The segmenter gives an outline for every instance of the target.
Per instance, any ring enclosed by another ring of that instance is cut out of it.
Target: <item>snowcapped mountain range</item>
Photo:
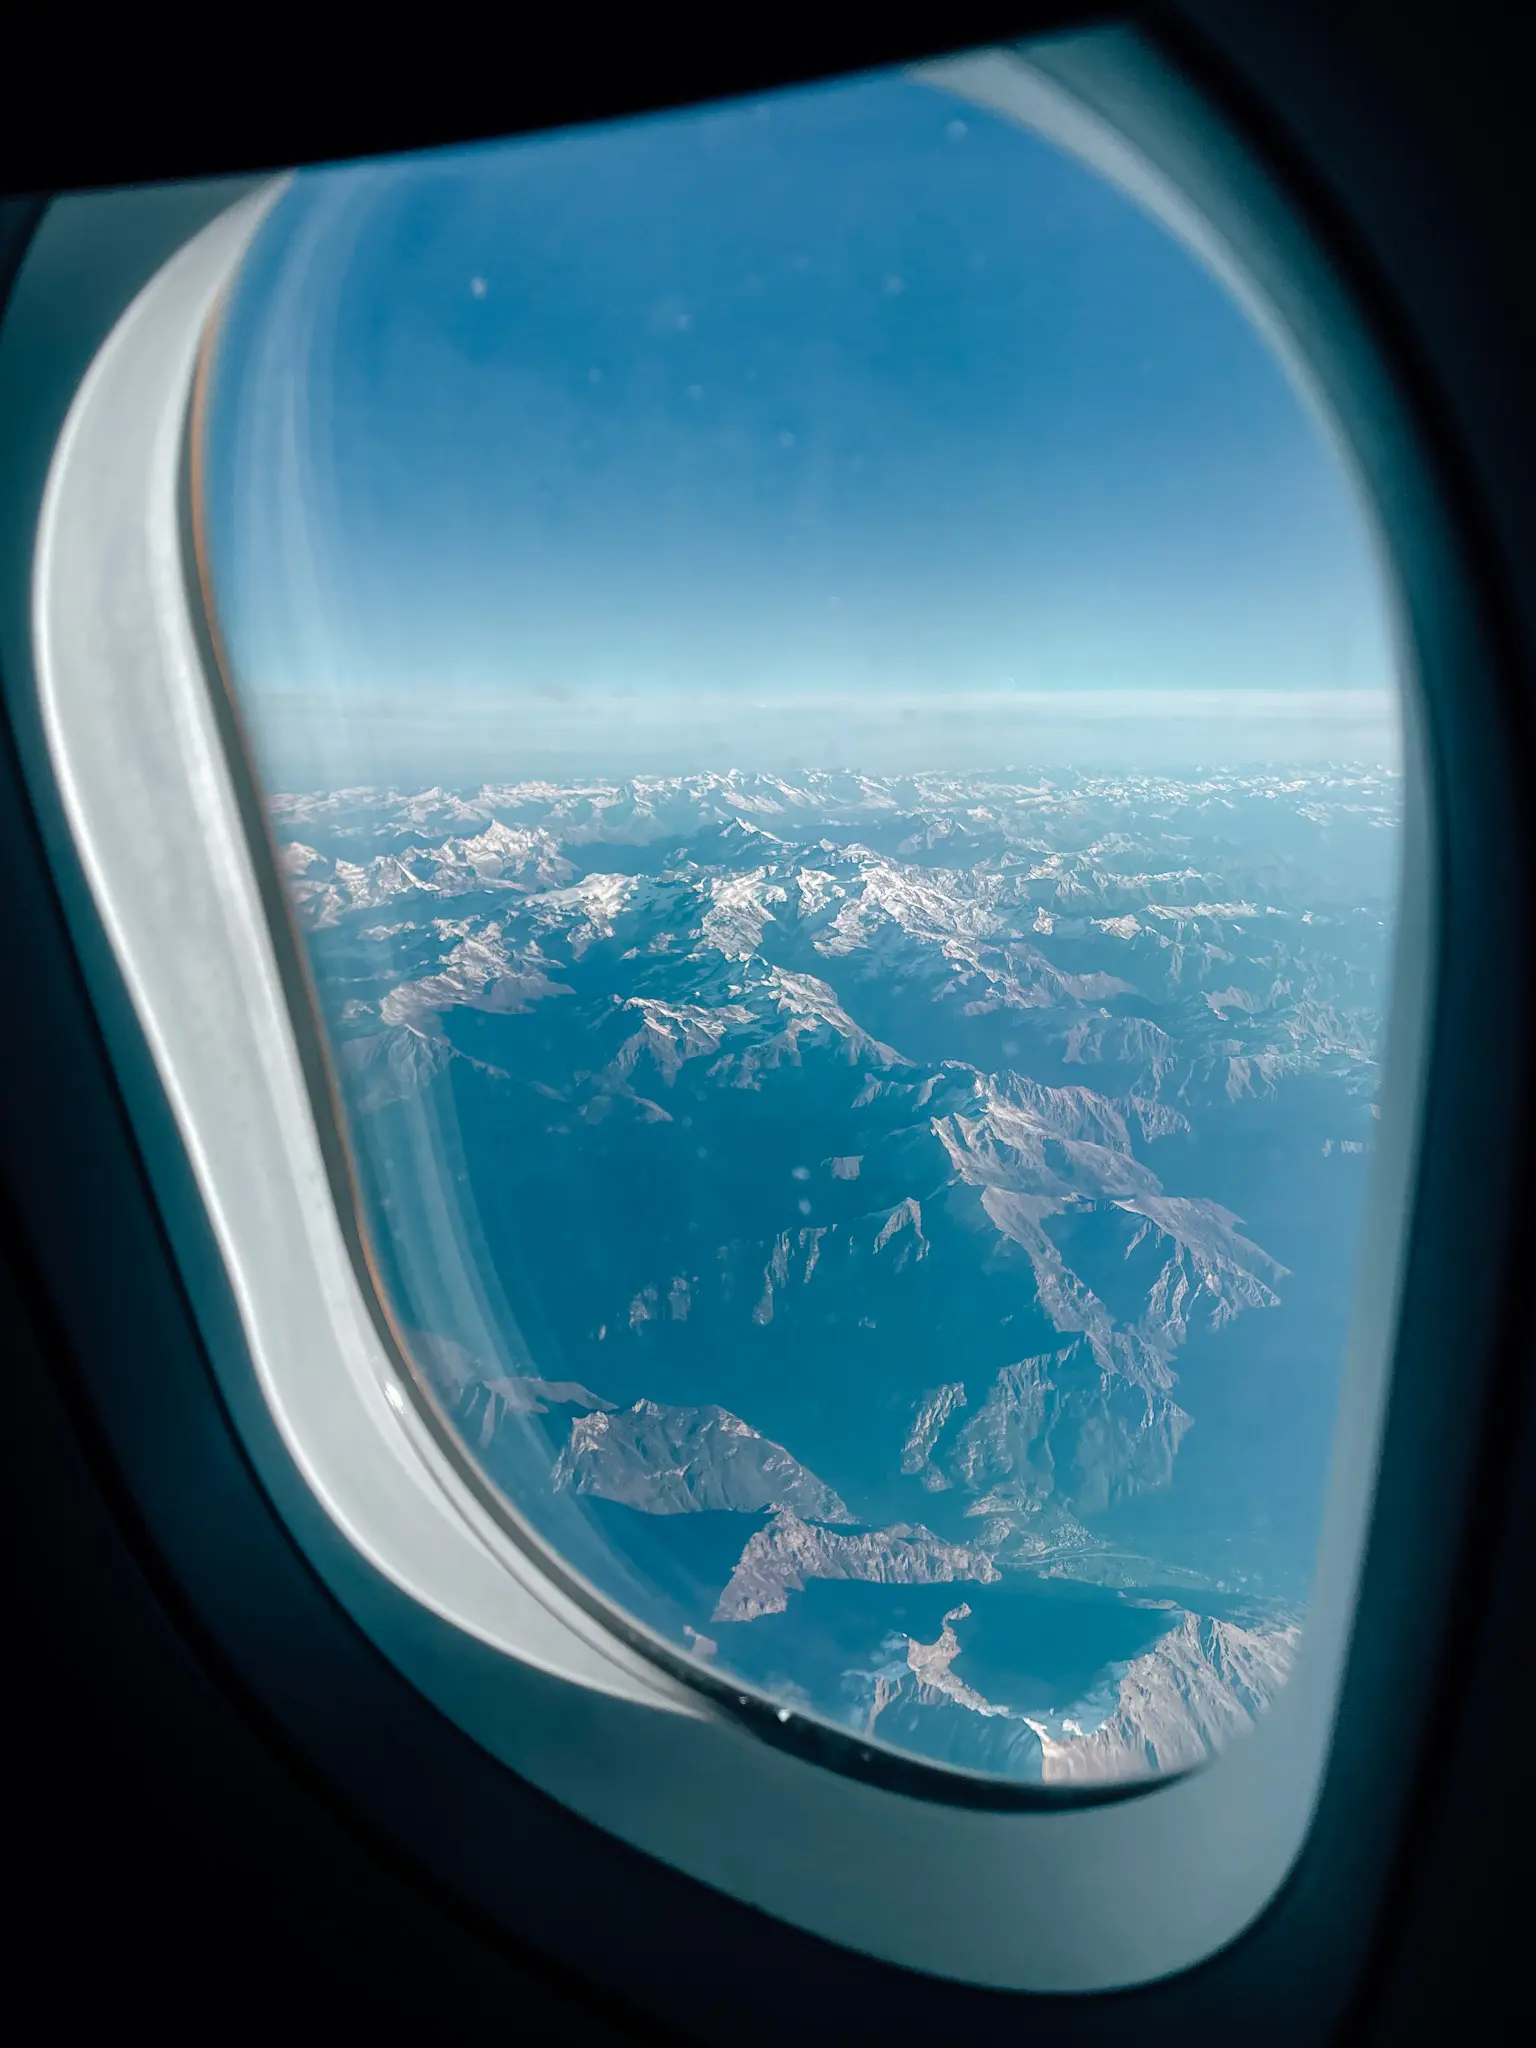
[[[1386,770],[1044,780],[999,776],[724,775],[420,792],[349,790],[275,797],[271,819],[323,998],[376,1238],[427,1369],[486,1465],[593,1575],[692,1653],[873,1737],[940,1760],[1058,1783],[1190,1764],[1262,1709],[1295,1656],[1375,1121],[1376,1064],[1394,912],[1399,786]]]

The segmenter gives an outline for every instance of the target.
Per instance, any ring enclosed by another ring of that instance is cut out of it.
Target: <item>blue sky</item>
[[[1275,727],[1274,753],[1337,752],[1329,718],[1391,682],[1381,599],[1361,519],[1334,454],[1247,320],[1187,253],[1098,178],[1017,126],[908,78],[884,77],[568,135],[300,175],[263,229],[234,296],[220,347],[210,434],[210,532],[223,625],[262,747],[285,770],[318,753],[335,776],[443,779],[578,767],[994,764],[1003,756],[1153,746],[1180,722],[1208,740],[1213,721]]]

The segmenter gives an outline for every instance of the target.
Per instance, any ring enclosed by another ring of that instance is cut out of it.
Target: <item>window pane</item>
[[[695,1664],[907,1755],[1027,1782],[1105,1781],[1193,1764],[1260,1713],[1290,1671],[1303,1628],[1371,1156],[1399,855],[1398,700],[1382,589],[1356,499],[1329,440],[1224,289],[1131,203],[1018,125],[901,75],[583,132],[298,176],[264,228],[223,318],[210,375],[199,521],[219,628],[324,1010],[374,1267],[419,1368],[490,1477],[582,1575]]]

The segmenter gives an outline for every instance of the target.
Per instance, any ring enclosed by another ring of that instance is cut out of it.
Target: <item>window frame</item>
[[[1353,412],[1342,406],[1355,448],[1366,447],[1366,468],[1371,471],[1379,503],[1382,490],[1381,469],[1386,464],[1398,489],[1393,503],[1397,515],[1391,540],[1399,562],[1405,557],[1402,530],[1405,507],[1407,518],[1419,520],[1415,568],[1433,567],[1440,587],[1436,603],[1414,613],[1413,628],[1431,710],[1438,707],[1442,713],[1435,731],[1443,755],[1447,718],[1454,729],[1459,711],[1463,726],[1475,726],[1478,711],[1497,734],[1497,695],[1488,686],[1493,665],[1477,630],[1477,608],[1463,575],[1456,537],[1439,506],[1433,480],[1425,475],[1417,459],[1418,450],[1399,410],[1394,410],[1394,397],[1346,305],[1341,318],[1329,299],[1338,300],[1337,288],[1325,277],[1316,278],[1317,262],[1306,248],[1286,250],[1282,227],[1279,258],[1280,281],[1296,292],[1298,275],[1307,284],[1302,296],[1324,344],[1333,351],[1326,380],[1335,404],[1339,404],[1340,391],[1355,402]],[[1185,180],[1191,175],[1188,160],[1192,137],[1197,160],[1193,168],[1197,181],[1202,169],[1199,153],[1202,142],[1207,155],[1202,170],[1209,181],[1212,157],[1220,165],[1222,138],[1211,134],[1212,122],[1197,105],[1192,106],[1187,95],[1181,105],[1177,84],[1164,74],[1152,79],[1152,118],[1148,116],[1146,58],[1139,50],[1129,58],[1122,41],[1118,72],[1113,63],[1105,74],[1103,46],[1085,66],[1080,49],[1075,65],[1070,45],[1059,46],[1056,62],[1058,77],[1066,76],[1079,96],[1098,95],[1102,110],[1113,115],[1124,133],[1128,119],[1133,133],[1139,121],[1144,144],[1149,127],[1154,131],[1166,157],[1169,150],[1185,152]],[[1120,1819],[1161,1806],[1165,1811],[1183,1788],[1220,1782],[1230,1759],[1262,1750],[1271,1731],[1267,1726],[1250,1742],[1237,1746],[1207,1771],[1190,1780],[1145,1789],[1136,1800],[1089,1812],[1008,1816],[1008,1824],[1042,1822],[1062,1835],[1068,1831],[1081,1831],[1100,1817]],[[56,874],[67,874],[76,858],[76,849],[60,817],[56,791],[50,783],[46,763],[36,752],[36,730],[28,763],[34,801],[46,824],[52,807],[51,849]],[[313,1512],[306,1517],[303,1502],[294,1498],[281,1499],[285,1516],[313,1557],[324,1577],[337,1568],[335,1557],[323,1561],[325,1545],[315,1527]],[[98,957],[94,966],[86,962],[100,1006],[109,1017],[108,1028],[114,1058],[123,1064],[121,1034],[133,1028],[120,1012],[112,1022],[108,997],[102,993],[111,977],[110,967]],[[1068,1984],[1037,1978],[1025,1980],[1014,1957],[1014,1974],[989,1978],[993,1983],[1008,1982],[1023,1988],[1092,1989],[1104,1983],[1133,1981],[1124,1975],[1097,1975],[1086,1969],[1081,1980]],[[355,1579],[348,1593],[335,1580],[332,1587],[377,1639],[384,1642],[377,1614],[370,1611],[370,1596],[377,1607],[377,1588],[368,1588],[366,1598]],[[240,1414],[240,1427],[252,1456],[277,1496],[282,1497],[282,1488],[276,1485],[266,1462],[271,1457],[272,1445],[259,1449],[262,1427],[260,1415]],[[90,952],[90,931],[100,914],[77,885],[73,901],[69,904],[72,928],[82,952]],[[158,204],[163,216],[166,194],[107,201],[72,202],[79,209],[117,205],[119,223],[126,209],[138,204],[141,210],[140,233],[146,213],[152,214]],[[1460,820],[1463,830],[1471,829],[1487,840],[1499,829],[1511,830],[1510,820],[1500,814],[1499,804],[1494,800],[1485,815],[1474,821]],[[1433,686],[1436,674],[1445,682],[1447,669],[1459,676],[1462,701],[1447,714],[1445,696],[1438,696]],[[1352,1421],[1368,1438],[1371,1428],[1368,1393],[1357,1388]],[[894,1960],[924,1963],[930,1968],[944,1968],[927,1955],[912,1953],[908,1946],[897,1952],[887,1942],[882,1949]],[[1400,1383],[1403,1369],[1424,1347],[1421,1335],[1413,1334],[1401,1349],[1397,1369]],[[15,651],[8,629],[5,643],[5,669],[13,688],[19,672]],[[1339,363],[1341,332],[1361,353],[1361,361]],[[1390,1270],[1396,1259],[1385,1258],[1377,1284],[1389,1293],[1393,1284]],[[1101,1827],[1099,1845],[1092,1851],[1092,1860],[1099,1861],[1117,1852],[1111,1849]],[[1158,1867],[1155,1855],[1149,1867],[1156,1869],[1158,1886],[1170,1891],[1167,1866]],[[73,215],[73,229],[89,240],[90,230],[82,212]],[[1429,977],[1432,963],[1424,957],[1404,970]],[[1242,193],[1239,205],[1251,205],[1254,191],[1230,183],[1227,190]],[[1440,876],[1455,879],[1465,871],[1442,861]],[[196,1290],[191,1271],[198,1261],[183,1251],[182,1264]],[[173,1236],[186,1237],[186,1227],[168,1214]],[[453,1716],[464,1722],[467,1713],[463,1706],[444,1702]],[[1247,224],[1251,228],[1254,220],[1266,224],[1262,206],[1251,213]],[[441,1651],[440,1641],[426,1651],[426,1662],[432,1662]],[[876,1953],[882,1953],[881,1943],[854,1943]],[[1394,1388],[1393,1410],[1402,1407],[1401,1390]],[[1418,587],[1411,573],[1404,578],[1411,595]],[[1051,1930],[1048,1937],[1052,1943],[1061,1944],[1061,1930]],[[594,1727],[584,1731],[578,1750],[594,1735]],[[1229,1931],[1235,1935],[1244,1918],[1240,1913]],[[1032,62],[1038,65],[1042,57],[1038,49],[1030,52]],[[1052,1874],[1058,1886],[1062,1881],[1060,1864]],[[590,1752],[583,1750],[577,1761],[590,1761]],[[1095,1935],[1102,1937],[1106,1931],[1102,1924],[1094,1928]],[[1276,230],[1273,216],[1266,222],[1272,235]],[[752,1744],[752,1754],[760,1759],[764,1753]],[[175,1205],[162,1198],[162,1207],[168,1211]],[[1356,1446],[1368,1462],[1368,1447]],[[1422,1469],[1424,1445],[1419,1444],[1419,1463]],[[1495,798],[1499,792],[1496,777],[1491,788]],[[1401,1470],[1410,1470],[1411,1461],[1401,1461]],[[11,346],[11,330],[8,326],[5,346]],[[1041,1846],[1039,1853],[1047,1862],[1052,1860]],[[695,1723],[686,1733],[696,1735],[699,1724]],[[25,726],[25,706],[17,724]],[[1478,703],[1480,683],[1486,701]],[[226,1382],[226,1398],[235,1401]],[[525,1775],[538,1775],[524,1764]],[[1443,920],[1440,927],[1442,937],[1448,927]],[[1422,1214],[1415,1230],[1423,1230]],[[1271,217],[1276,211],[1271,193]],[[24,289],[35,280],[23,279]],[[417,1660],[419,1666],[422,1654],[418,1645]],[[1280,208],[1279,217],[1284,224],[1284,210]],[[402,1660],[391,1643],[397,1662]],[[1444,1009],[1442,1005],[1441,1026],[1443,1032]],[[1421,878],[1421,886],[1427,886],[1427,878]],[[1298,1680],[1286,1692],[1293,1693]],[[1317,360],[1315,348],[1308,352]],[[210,1339],[210,1349],[219,1349]],[[15,623],[7,618],[7,629]],[[130,1096],[134,1091],[124,1082]],[[771,1907],[768,1899],[758,1901]],[[98,979],[105,968],[105,980]],[[951,1968],[947,1974],[961,1974]],[[1156,129],[1159,118],[1164,126]],[[1422,1381],[1422,1372],[1414,1376]]]

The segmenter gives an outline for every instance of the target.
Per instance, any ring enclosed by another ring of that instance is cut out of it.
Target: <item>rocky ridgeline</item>
[[[994,1584],[1002,1574],[981,1547],[949,1544],[921,1525],[897,1524],[885,1529],[848,1534],[810,1525],[788,1507],[748,1540],[740,1559],[715,1608],[714,1620],[745,1622],[785,1611],[792,1594],[802,1591],[809,1580],[839,1580],[891,1585],[923,1585],[965,1580]]]
[[[1070,1575],[1099,1548],[1083,1525],[1060,1511],[1021,1516],[1018,1492],[993,1490],[977,1502],[984,1521],[971,1544],[950,1543],[919,1523],[857,1530],[842,1500],[787,1452],[720,1408],[674,1408],[644,1400],[625,1411],[578,1383],[502,1377],[478,1381],[460,1353],[448,1366],[465,1434],[485,1450],[508,1418],[576,1409],[553,1484],[655,1515],[772,1510],[768,1522],[750,1535],[713,1609],[712,1622],[746,1624],[783,1613],[812,1580],[891,1586],[995,1585],[1011,1571]],[[988,1700],[954,1669],[971,1606],[963,1602],[947,1614],[937,1642],[891,1636],[885,1658],[861,1678],[851,1673],[863,1732],[899,1742],[917,1735],[924,1754],[945,1753],[946,1738],[931,1722],[966,1716],[946,1740],[955,1761],[1055,1783],[1106,1780],[1189,1767],[1213,1753],[1264,1710],[1290,1671],[1300,1632],[1288,1619],[1253,1628],[1177,1612],[1166,1634],[1143,1655],[1102,1675],[1093,1692],[1049,1712]],[[960,1407],[962,1390],[952,1384],[926,1397],[908,1440],[907,1453],[932,1443]],[[989,1439],[1000,1416],[996,1391],[977,1417]],[[995,1450],[986,1468],[1008,1472],[1008,1453]],[[962,1432],[960,1460],[978,1464]]]
[[[939,1638],[931,1643],[893,1636],[885,1660],[856,1683],[863,1732],[904,1747],[918,1736],[926,1754],[1051,1785],[1109,1783],[1185,1770],[1203,1763],[1249,1729],[1274,1699],[1289,1676],[1300,1643],[1300,1629],[1290,1620],[1249,1627],[1175,1611],[1167,1631],[1142,1655],[1106,1671],[1091,1692],[1048,1713],[990,1700],[974,1689],[954,1667],[963,1661],[962,1631],[971,1609],[963,1603],[946,1615]]]
[[[561,1188],[592,1277],[560,1332],[562,1378],[481,1367],[438,1339],[433,1370],[468,1440],[489,1459],[514,1437],[556,1494],[645,1514],[758,1517],[711,1591],[714,1622],[778,1627],[814,1581],[990,1587],[1018,1573],[1130,1588],[1198,1579],[1111,1551],[1093,1524],[1111,1506],[1178,1483],[1181,1353],[1281,1304],[1291,1276],[1201,1175],[1237,1115],[1282,1118],[1296,1101],[1334,1104],[1312,1153],[1342,1163],[1369,1143],[1398,786],[1373,770],[1308,775],[1089,778],[1069,785],[1011,777],[713,776],[282,797],[272,807],[299,919],[309,932],[360,1152],[394,1114],[504,1120],[496,1175],[511,1177],[532,1222]],[[952,1721],[957,1757],[1050,1780],[1170,1767],[1204,1753],[1273,1694],[1294,1646],[1284,1629],[1184,1616],[1144,1656],[1056,1714],[988,1701],[965,1679],[963,1601],[932,1644],[903,1638],[869,1678],[871,1729],[935,1753]],[[843,1469],[823,1430],[813,1472],[798,1460],[794,1386],[810,1401],[854,1348],[879,1398],[847,1405],[880,1433]],[[774,1386],[771,1437],[752,1424],[754,1371]],[[667,1405],[649,1392],[706,1384],[710,1403]],[[871,1464],[899,1491],[870,1506]]]
[[[753,1513],[772,1506],[822,1522],[846,1522],[852,1519],[844,1502],[779,1445],[765,1439],[738,1418],[717,1407],[676,1408],[643,1399],[621,1413],[607,1406],[573,1421],[570,1438],[553,1471],[554,1486],[623,1503],[646,1513],[666,1515],[714,1510]]]

